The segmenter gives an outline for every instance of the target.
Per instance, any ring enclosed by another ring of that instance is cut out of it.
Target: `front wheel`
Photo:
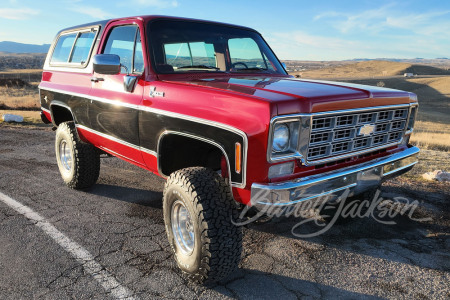
[[[190,279],[200,283],[214,282],[222,279],[236,269],[240,261],[242,248],[242,229],[233,224],[232,219],[237,220],[238,212],[231,195],[230,188],[219,175],[212,170],[200,167],[193,167],[177,171],[170,175],[165,185],[163,208],[165,225],[168,239],[179,267]]]
[[[100,164],[100,157],[98,151],[93,145],[85,143],[79,139],[75,124],[72,122],[64,122],[59,125],[56,131],[55,148],[57,162],[59,170],[63,179],[67,186],[74,189],[80,189],[87,188],[95,184],[99,176]]]

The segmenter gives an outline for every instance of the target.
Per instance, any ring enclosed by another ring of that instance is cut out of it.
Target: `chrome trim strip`
[[[45,108],[41,106],[41,110],[46,112],[51,115],[51,111],[50,110]]]
[[[105,98],[97,97],[86,94],[78,93],[74,92],[70,92],[58,89],[51,88],[45,87],[41,87],[41,85],[39,85],[38,89],[41,89],[57,93],[60,93],[73,96],[101,102],[108,104],[117,105],[129,108],[138,109],[138,105],[128,104],[130,103],[125,103],[113,100],[110,100]]]
[[[248,138],[246,134],[241,130],[226,124],[221,123],[209,120],[191,116],[185,115],[179,113],[136,105],[120,102],[99,97],[90,96],[90,95],[66,91],[52,88],[42,87],[39,84],[39,89],[42,89],[50,91],[88,99],[114,105],[118,105],[138,110],[150,112],[167,116],[186,120],[198,123],[205,124],[215,127],[230,131],[239,135],[243,138],[244,143],[243,147],[242,170],[242,182],[240,187],[245,187],[246,183],[246,179],[248,143]]]
[[[151,150],[148,149],[143,147],[139,147],[141,151],[142,151],[153,156],[157,157],[157,153],[155,151]]]
[[[231,180],[231,167],[228,156],[224,148],[219,144],[209,139],[186,133],[168,130],[163,131],[158,138],[157,153],[161,153],[159,151],[162,139],[167,135],[172,134],[183,136],[195,139],[211,144],[220,149],[225,157],[227,162],[229,178],[228,177],[230,184],[231,182],[230,187],[233,186],[241,188],[245,187],[245,184],[233,182]],[[163,173],[161,169],[159,155],[157,156],[158,166],[158,172],[162,177],[167,178],[168,176]]]
[[[108,152],[109,152],[115,156],[119,158],[123,158],[127,160],[131,161],[138,165],[143,165],[143,164],[128,157],[114,151],[108,148],[104,147],[100,147],[100,149],[102,149]]]
[[[365,111],[382,110],[386,109],[386,110],[390,109],[403,108],[409,108],[411,105],[411,103],[407,104],[403,104],[391,105],[379,106],[363,108],[359,108],[344,110],[330,111],[322,112],[312,113],[312,115],[317,116],[323,116],[337,114],[356,113],[360,111],[365,112]]]
[[[83,125],[77,124],[76,123],[76,127],[87,131],[102,137],[118,143],[134,149],[139,151],[143,151],[156,157],[156,152],[127,142],[107,134],[102,133],[87,127]],[[119,156],[124,156],[122,155],[121,155]]]

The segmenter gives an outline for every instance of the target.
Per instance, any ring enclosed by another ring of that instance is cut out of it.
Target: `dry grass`
[[[38,74],[42,74],[42,69],[11,69],[4,71],[0,71],[0,77],[4,74]],[[25,76],[28,77],[28,76],[29,75]]]
[[[39,83],[42,77],[42,69],[11,69],[4,71],[0,71],[0,79],[10,78],[17,79],[21,79],[27,82],[32,83],[30,82],[35,82]]]
[[[40,106],[39,97],[39,93],[36,87],[31,86],[21,87],[10,87],[0,86],[0,108],[2,105],[12,108],[38,109]]]
[[[449,71],[443,69],[430,66],[388,61],[367,61],[324,68],[300,72],[290,72],[291,75],[299,75],[303,78],[366,78],[383,77],[403,75],[405,73],[412,73],[420,75],[450,75]]]
[[[411,137],[411,143],[423,149],[428,149],[444,151],[450,151],[450,125],[448,124],[438,123],[426,121],[416,121],[414,131]]]
[[[25,70],[21,69],[19,70],[12,70],[0,72],[0,107],[16,109],[39,109],[40,105],[39,100],[39,96],[38,87],[42,72],[42,70]],[[17,84],[8,84],[9,81],[15,82]]]

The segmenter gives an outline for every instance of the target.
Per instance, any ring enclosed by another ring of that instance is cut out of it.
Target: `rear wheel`
[[[208,283],[217,281],[222,279],[236,269],[240,261],[242,248],[242,229],[232,224],[232,219],[237,220],[238,212],[228,186],[220,176],[212,170],[200,167],[193,167],[180,170],[171,174],[166,183],[164,190],[163,212],[167,235],[176,260],[179,267],[190,279],[200,283]]]
[[[59,125],[56,131],[55,150],[58,167],[62,177],[67,186],[74,189],[80,189],[87,188],[95,184],[99,176],[100,164],[100,158],[99,153],[93,145],[85,143],[79,139],[74,122],[64,122]]]

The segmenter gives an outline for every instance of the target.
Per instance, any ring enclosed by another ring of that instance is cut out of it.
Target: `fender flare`
[[[198,140],[203,142],[208,143],[214,146],[220,150],[226,159],[228,171],[228,177],[230,185],[230,189],[232,187],[231,174],[231,168],[228,156],[223,146],[213,140],[196,135],[188,133],[181,132],[169,130],[165,130],[160,134],[158,138],[157,149],[156,158],[157,156],[157,165],[159,174],[165,178],[169,177],[167,176],[169,175],[164,174],[161,169],[160,149],[162,142],[163,138],[169,135],[177,135],[186,137]]]

